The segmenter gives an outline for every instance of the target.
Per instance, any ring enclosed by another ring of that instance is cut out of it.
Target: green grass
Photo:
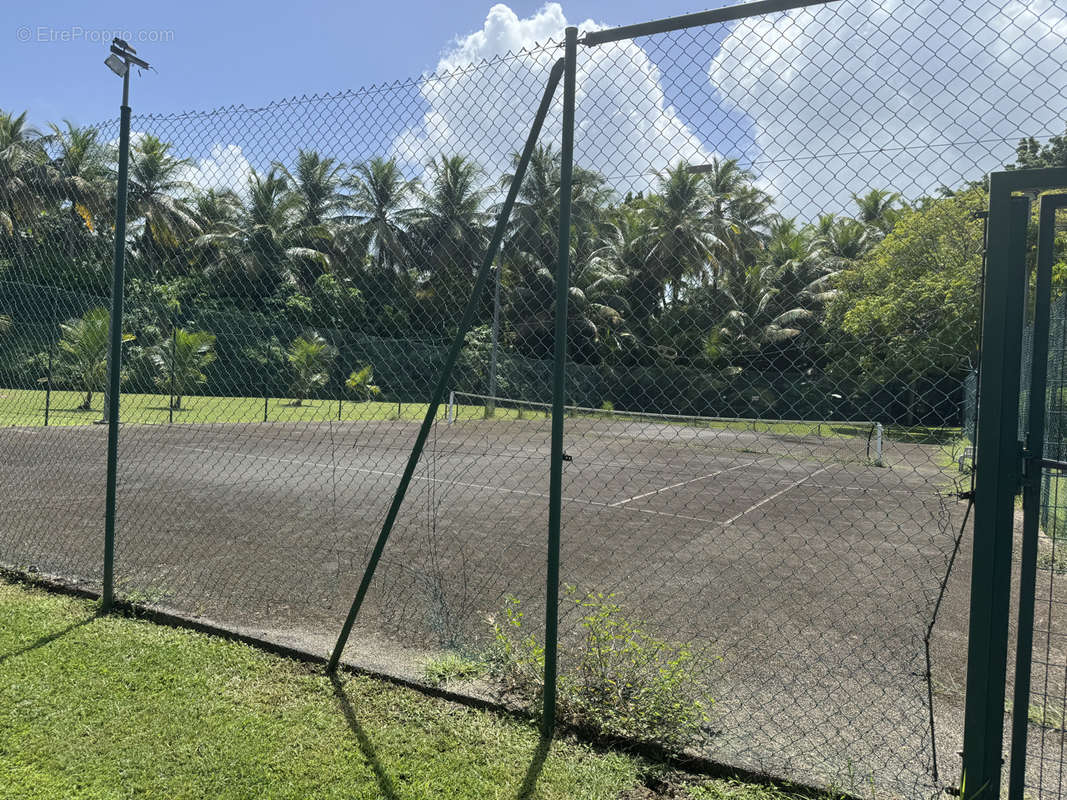
[[[335,798],[377,800],[448,797],[457,800],[492,798],[590,799],[654,798],[641,783],[662,770],[620,753],[598,752],[572,740],[557,740],[546,750],[532,724],[450,703],[364,677],[327,678],[313,667],[266,654],[249,646],[122,616],[99,617],[93,603],[0,580],[0,793],[0,798],[35,798],[42,800],[145,798]],[[688,778],[665,789],[662,797],[743,800],[784,800],[793,796],[760,786]]]
[[[169,411],[169,396],[164,394],[140,394],[123,392],[120,419],[132,424],[166,424],[170,422],[190,424],[264,422],[264,399],[250,397],[221,397],[194,395],[182,397],[182,410]],[[342,400],[339,408],[337,400],[306,400],[297,407],[290,398],[272,398],[267,401],[266,422],[326,422],[339,419],[346,421],[385,421],[390,420],[423,421],[428,403],[365,402]],[[753,432],[786,436],[868,439],[870,426],[833,422],[779,422],[760,420],[719,420],[702,424],[709,429]],[[0,426],[40,427],[44,425],[46,399],[44,390],[0,389]],[[92,411],[77,410],[84,398],[83,392],[53,391],[49,401],[49,426],[87,425],[101,419],[104,400],[102,392],[94,394]],[[887,440],[926,444],[947,444],[959,437],[960,429],[888,426],[884,430]],[[495,420],[546,420],[544,411],[497,406],[491,416]],[[483,405],[462,404],[454,408],[458,420],[475,421],[490,417]],[[616,412],[604,412],[604,417],[624,421],[640,419]],[[689,420],[663,418],[664,424],[691,425]],[[446,407],[442,404],[437,417],[444,419]]]
[[[458,653],[450,652],[429,661],[423,666],[423,675],[427,682],[437,686],[441,686],[451,682],[473,680],[483,676],[487,672],[486,664],[466,657]]]
[[[173,412],[173,422],[178,423],[247,423],[264,421],[264,400],[260,398],[237,397],[185,396],[182,401],[182,410]],[[0,426],[40,426],[44,425],[45,391],[0,389]],[[412,421],[422,421],[428,404],[377,402],[355,402],[346,400],[341,402],[341,418],[346,421],[402,419]],[[52,391],[49,405],[49,425],[65,426],[90,424],[102,417],[104,394],[94,394],[92,411],[77,410],[84,397],[83,393],[68,391]],[[271,422],[308,422],[338,420],[338,406],[337,401],[307,400],[297,407],[290,399],[271,398],[267,404],[267,420]],[[121,419],[125,422],[140,424],[167,424],[170,420],[168,395],[123,393],[121,399]],[[439,415],[445,415],[443,406]]]

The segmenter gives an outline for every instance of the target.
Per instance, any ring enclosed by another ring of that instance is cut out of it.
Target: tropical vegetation
[[[896,422],[956,423],[961,379],[974,367],[982,224],[972,214],[986,203],[981,182],[912,200],[879,186],[853,196],[851,213],[800,219],[785,214],[754,172],[736,159],[715,157],[709,164],[672,163],[644,179],[639,191],[622,194],[603,176],[579,164],[574,169],[568,318],[571,401],[585,405],[719,415],[827,418],[891,410]],[[125,379],[131,391],[166,390],[178,408],[187,393],[290,396],[298,403],[317,395],[423,401],[471,292],[510,174],[492,175],[467,154],[442,153],[417,174],[384,155],[351,164],[306,145],[250,171],[244,186],[201,186],[189,152],[146,132],[132,142],[129,195]],[[101,388],[112,241],[115,152],[96,130],[67,123],[36,131],[23,113],[0,111],[0,330],[0,384],[14,388],[36,387],[51,353],[63,367],[49,377],[84,391],[86,407]],[[560,152],[545,144],[536,149],[505,232],[499,261],[500,303],[496,308],[493,282],[479,302],[456,379],[457,389],[544,400],[554,340],[560,179]],[[1019,145],[1020,166],[1064,159],[1059,139],[1044,147],[1027,140]],[[496,384],[485,383],[493,357],[498,364]],[[500,320],[496,346],[491,347],[493,319]],[[373,364],[375,384],[360,371]]]

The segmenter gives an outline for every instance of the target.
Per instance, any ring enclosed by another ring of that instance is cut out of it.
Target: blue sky
[[[258,2],[212,2],[193,0],[175,3],[62,0],[48,0],[7,10],[0,36],[7,40],[0,49],[0,73],[9,76],[0,101],[2,109],[27,109],[36,123],[67,118],[82,124],[115,116],[118,99],[118,82],[102,64],[107,48],[92,31],[117,30],[168,36],[170,41],[131,42],[159,71],[136,80],[131,103],[137,111],[165,112],[211,108],[232,104],[259,105],[273,99],[309,93],[330,92],[416,76],[435,67],[444,48],[455,38],[480,28],[492,3],[488,0],[451,0],[447,2],[300,2],[265,0]],[[613,26],[702,9],[690,0],[577,0],[566,3],[565,12],[569,20],[593,19]],[[516,1],[508,3],[520,18],[537,12],[544,2]]]
[[[807,219],[853,209],[852,194],[883,187],[912,199],[973,180],[1011,160],[1019,137],[1062,134],[1067,114],[1067,16],[1061,0],[840,0],[833,4],[579,51],[578,163],[600,171],[620,193],[652,187],[657,172],[681,160],[699,164],[717,155],[741,158],[785,213]],[[555,51],[493,63],[491,69],[471,70],[470,65],[560,34],[565,24],[612,26],[698,10],[684,0],[564,0],[563,4],[513,0],[507,2],[298,4],[290,2],[129,4],[51,2],[7,15],[0,67],[9,80],[0,95],[0,109],[29,110],[34,124],[68,118],[80,124],[116,119],[120,82],[102,64],[110,37],[97,32],[121,30],[159,70],[136,78],[133,94],[134,130],[155,132],[191,161],[189,183],[245,191],[249,172],[278,160],[291,165],[299,147],[312,148],[352,165],[372,155],[395,156],[413,178],[437,155],[465,154],[479,163],[490,181],[508,170],[509,155],[521,146]],[[362,88],[458,67],[460,76],[256,111],[276,99]],[[146,120],[143,115],[235,106],[246,110],[206,117]],[[546,123],[543,141],[559,142],[558,103]]]

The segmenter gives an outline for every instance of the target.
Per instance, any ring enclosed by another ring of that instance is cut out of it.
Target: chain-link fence
[[[114,570],[119,595],[280,642],[328,653],[370,558],[455,336],[464,343],[344,653],[350,663],[536,708],[545,656],[545,595],[559,252],[568,253],[558,705],[562,720],[817,784],[910,797],[957,780],[966,653],[968,542],[956,493],[968,445],[965,396],[974,396],[986,171],[1058,154],[1042,144],[1067,121],[1065,14],[1048,3],[1010,9],[982,0],[946,3],[847,1],[614,40],[587,24],[577,54],[574,167],[567,193],[563,100],[553,96],[468,331],[458,331],[560,47],[551,42],[477,62],[458,46],[432,75],[386,86],[244,108],[133,118]],[[116,126],[59,128],[44,138],[5,112],[0,185],[0,563],[99,586],[106,474],[104,412]],[[570,196],[570,239],[560,248],[560,197]]]

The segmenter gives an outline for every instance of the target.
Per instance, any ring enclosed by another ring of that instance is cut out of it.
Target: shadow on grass
[[[351,704],[346,695],[340,678],[335,674],[331,674],[330,679],[333,686],[334,693],[337,698],[348,725],[356,739],[361,752],[373,770],[381,792],[382,797],[386,800],[399,800],[392,780],[380,761],[372,743],[359,721]]]
[[[337,674],[331,674],[330,679],[334,692],[346,721],[358,743],[359,749],[374,772],[383,800],[399,800],[395,785],[379,758],[373,744],[359,721],[353,708],[344,690],[343,683]],[[552,738],[542,735],[516,795],[516,800],[532,800],[551,746]]]
[[[542,734],[532,760],[529,766],[516,796],[516,800],[530,800],[534,795],[535,789],[549,752],[552,738]]]
[[[0,654],[0,665],[8,660],[30,652],[45,646],[77,629],[86,625],[92,622],[101,616],[101,612],[96,612],[90,616],[77,622],[71,624],[59,631],[42,637],[29,645],[14,651],[7,653]]]

